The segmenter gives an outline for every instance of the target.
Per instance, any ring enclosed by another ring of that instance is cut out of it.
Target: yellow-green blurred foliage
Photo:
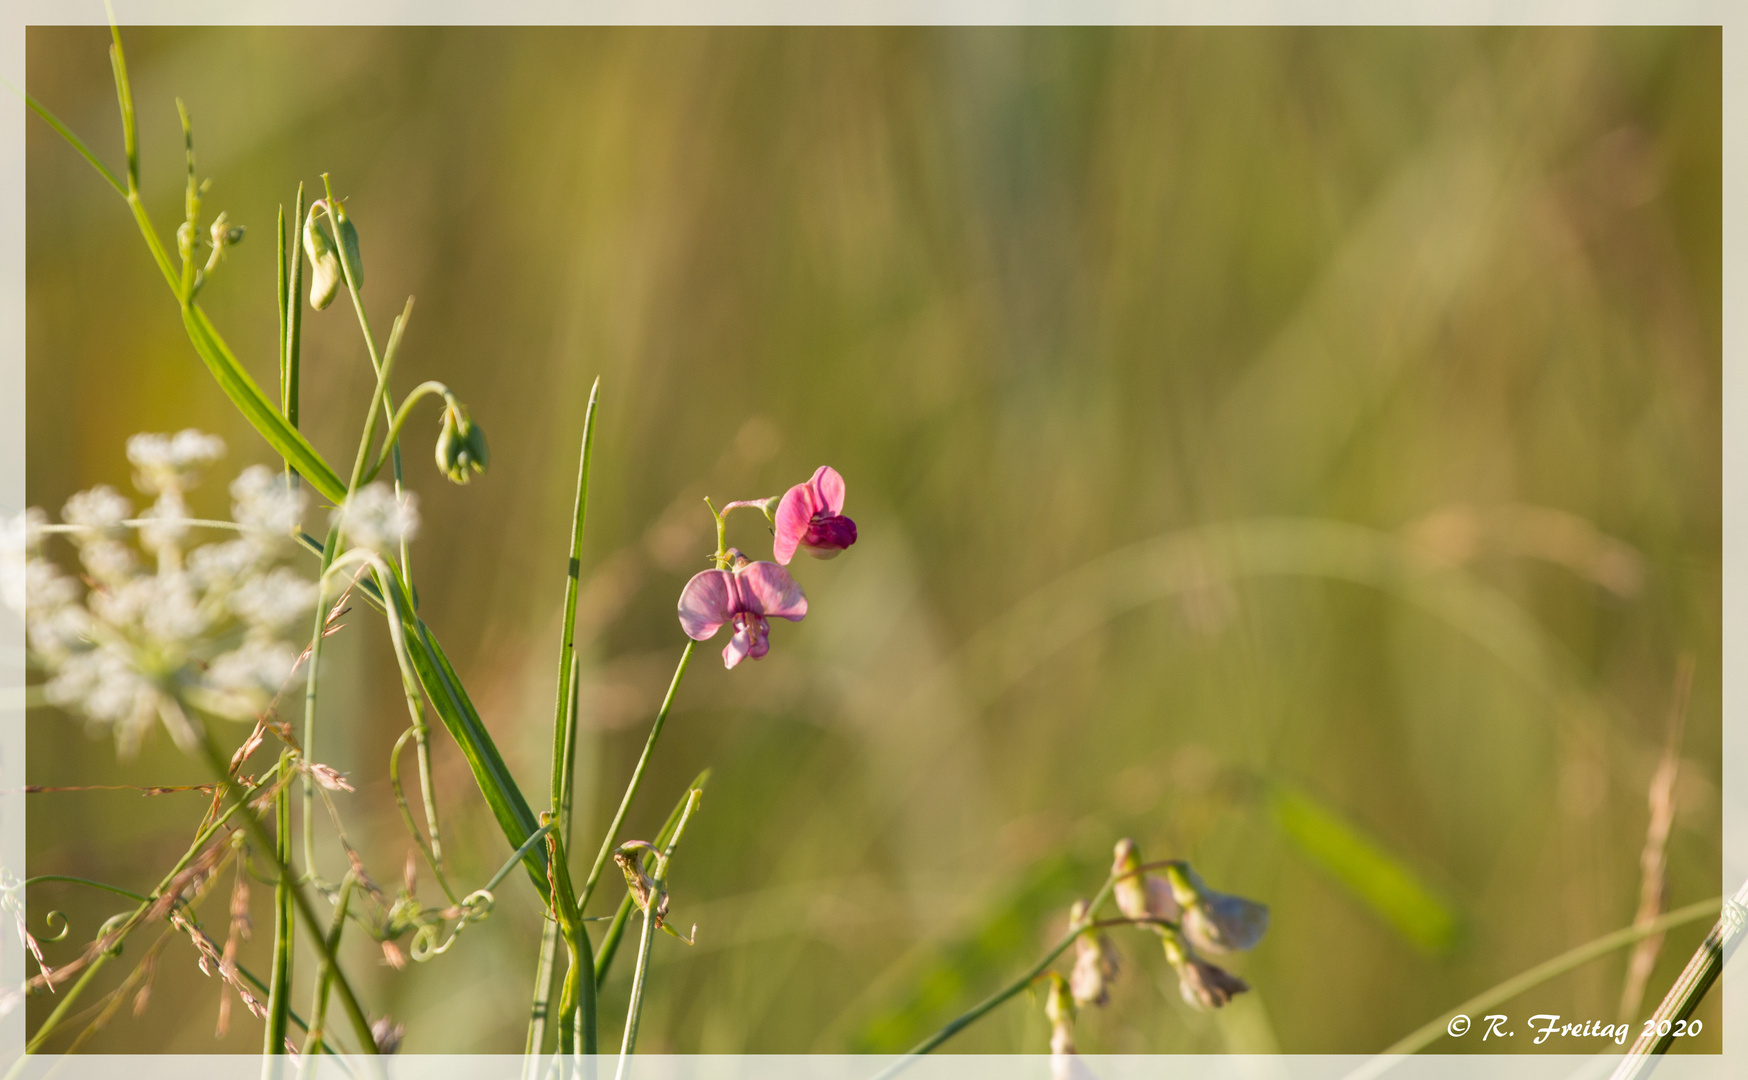
[[[427,520],[412,557],[423,604],[532,802],[543,804],[570,498],[588,385],[600,374],[603,408],[585,559],[578,863],[586,866],[683,644],[672,605],[714,541],[701,500],[775,495],[827,462],[842,471],[862,541],[838,561],[797,563],[813,612],[773,631],[770,657],[726,674],[707,645],[686,684],[627,834],[651,834],[698,769],[715,775],[673,875],[673,917],[699,944],[658,939],[641,1049],[706,1052],[897,1050],[1025,967],[1101,877],[1119,835],[1274,908],[1270,937],[1234,965],[1257,989],[1218,1017],[1185,1011],[1155,946],[1132,934],[1111,1009],[1083,1017],[1084,1052],[1374,1051],[1473,992],[1633,919],[1647,795],[1681,654],[1698,664],[1669,857],[1672,906],[1719,889],[1720,391],[1720,34],[1716,29],[1144,30],[436,30],[130,29],[146,201],[166,232],[179,218],[183,164],[173,96],[191,111],[208,204],[251,230],[201,298],[262,385],[273,386],[273,215],[327,170],[362,232],[369,310],[380,332],[417,295],[396,386],[443,378],[491,436],[492,471],[464,489],[442,482],[429,461],[436,409],[409,426],[409,474]],[[135,430],[213,429],[234,448],[220,479],[270,456],[200,367],[122,201],[43,124],[29,142],[29,496],[52,511],[77,488],[129,482],[123,440]],[[534,893],[512,876],[491,919],[435,964],[393,972],[359,935],[348,955],[371,1005],[407,1022],[409,1050],[520,1052],[539,923]],[[407,721],[381,619],[361,606],[332,646],[323,758],[354,777],[350,830],[382,882],[396,882],[409,843],[387,792],[386,754]],[[185,845],[202,797],[96,792],[32,796],[29,867],[148,888]],[[28,36],[29,88],[119,169],[122,153],[102,29],[34,28]],[[124,1009],[88,1048],[248,1052],[260,1030],[241,1013],[226,1041],[210,1037],[220,989],[174,942],[144,1020]],[[306,319],[304,427],[330,460],[350,462],[372,379],[345,301]],[[169,783],[202,779],[161,735],[132,763],[63,714],[30,715],[31,783]],[[439,788],[460,878],[478,883],[508,854],[452,744],[440,734]],[[1626,962],[1616,954],[1536,991],[1507,1010],[1613,1020]],[[1021,996],[950,1049],[1040,1052],[1048,1036],[1039,1003]],[[40,886],[31,915],[59,907],[86,938],[116,905],[68,886]],[[603,1044],[615,1046],[631,965],[621,962],[604,995]],[[1704,928],[1673,933],[1649,991],[1654,1002]],[[267,889],[259,888],[249,963],[266,970]],[[762,522],[735,518],[729,542],[766,553]]]

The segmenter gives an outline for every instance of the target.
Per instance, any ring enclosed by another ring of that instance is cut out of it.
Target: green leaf
[[[1453,905],[1378,841],[1302,790],[1274,782],[1267,787],[1266,800],[1272,819],[1292,845],[1332,877],[1352,895],[1417,948],[1431,955],[1446,955],[1462,940],[1463,924]]]
[[[346,485],[300,432],[289,423],[249,375],[197,305],[183,307],[183,320],[190,339],[200,357],[224,393],[258,432],[317,492],[337,505],[345,499]]]

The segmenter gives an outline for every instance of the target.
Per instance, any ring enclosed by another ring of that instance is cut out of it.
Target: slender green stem
[[[631,1057],[634,1052],[646,987],[650,952],[657,913],[661,911],[660,903],[666,892],[666,883],[672,856],[678,846],[687,824],[700,803],[703,790],[694,788],[688,792],[683,812],[671,838],[657,859],[642,927],[639,949],[617,1071],[617,1080],[625,1080],[629,1075]]]
[[[584,886],[579,902],[579,908],[585,907],[614,848],[619,830],[638,791],[655,746],[670,713],[677,694],[697,645],[696,641],[688,640],[666,694],[647,738],[644,748],[613,819],[604,836],[602,846]]]
[[[410,834],[438,880],[440,886],[451,903],[456,905],[459,901],[440,864],[415,822],[405,795],[399,772],[399,765],[401,753],[407,741],[417,735],[417,729],[409,727],[398,739],[391,753],[389,768],[391,787],[404,823]]]
[[[1095,921],[1099,910],[1110,895],[1117,878],[1112,874],[1105,882],[1088,905],[1081,921],[1073,923],[1044,956],[1023,974],[915,1046],[902,1057],[877,1074],[874,1080],[888,1080],[910,1066],[920,1057],[930,1052],[1023,990],[1048,968],[1052,962],[1074,943],[1076,937]]]
[[[1748,925],[1748,882],[1725,904],[1721,915],[1650,1018],[1643,1024],[1641,1032],[1612,1076],[1610,1080],[1642,1080],[1650,1074],[1676,1037],[1677,1026],[1688,1020],[1717,979]]]
[[[304,702],[304,722],[301,751],[306,760],[314,760],[317,725],[317,706],[321,665],[328,620],[328,600],[324,585],[337,551],[340,531],[337,525],[331,526],[321,552],[317,601],[308,653]],[[316,883],[321,883],[315,855],[315,839],[314,782],[307,770],[301,778],[301,822],[304,857],[304,879]]]
[[[637,960],[634,972],[633,983],[616,1076],[616,1080],[626,1080],[630,1073],[630,1063],[637,1037],[649,958],[653,935],[654,917],[646,910],[643,915]]]
[[[376,367],[377,378],[351,476],[346,490],[348,497],[361,486],[376,430],[378,409],[385,404],[389,377],[392,371],[395,352],[390,352],[385,360]],[[410,316],[413,301],[410,296],[401,318],[397,323],[397,330]],[[375,348],[373,344],[370,351],[375,362]]]
[[[334,961],[343,931],[356,876],[350,870],[342,879],[332,919],[324,940],[324,958],[320,969],[311,1009],[311,1019],[302,1055],[307,1059],[324,1044],[323,1037],[328,1000],[336,973]]]
[[[599,386],[598,377],[592,387],[585,415],[562,612],[561,642],[557,668],[550,789],[551,807],[567,851],[571,842],[572,802],[577,721],[579,668],[574,646],[576,608],[580,587],[580,559],[586,523],[588,493]],[[558,928],[556,922],[543,925],[525,1053],[536,1058],[543,1048],[556,959]]]
[[[300,180],[295,198],[290,240],[289,261],[285,288],[281,298],[282,324],[285,328],[281,366],[282,375],[281,396],[282,414],[293,429],[300,427],[300,366],[302,307],[301,299],[303,278],[302,251],[299,235],[305,211],[304,187]]]
[[[145,902],[149,899],[129,890],[86,878],[68,875],[38,875],[24,880],[15,888],[23,888],[34,884],[46,882],[65,882],[85,885],[141,902]]]
[[[411,391],[389,418],[389,428],[383,447],[373,464],[363,478],[366,483],[373,479],[388,462],[397,446],[401,430],[410,415],[412,406],[421,399],[434,394],[443,396],[446,401],[453,403],[457,400],[447,386],[439,381],[428,380]]]
[[[293,951],[295,928],[291,897],[291,878],[282,873],[276,882],[274,897],[274,944],[267,1005],[268,1011],[263,1053],[270,1056],[284,1054],[288,1029]],[[277,860],[288,867],[291,861],[290,801],[283,787],[276,795],[274,803]],[[279,765],[282,774],[292,766],[292,752],[288,749],[281,753]]]
[[[598,949],[595,968],[595,979],[598,987],[604,984],[631,912],[635,905],[632,894],[628,891],[607,930]],[[694,779],[675,806],[653,842],[655,849],[666,849],[673,837],[689,805],[692,792],[705,790],[712,771],[707,768]],[[653,856],[646,855],[644,859],[646,872],[650,868],[649,861]]]

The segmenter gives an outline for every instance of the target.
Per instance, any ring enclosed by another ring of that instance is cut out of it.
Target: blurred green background
[[[599,374],[603,407],[587,542],[579,838],[597,835],[620,792],[683,643],[672,604],[714,539],[700,501],[775,495],[828,462],[843,472],[862,541],[838,561],[796,565],[813,612],[774,629],[771,656],[729,674],[702,648],[627,834],[647,837],[700,768],[715,776],[673,876],[673,917],[699,944],[659,940],[640,1048],[680,1052],[897,1051],[1024,968],[1101,878],[1120,835],[1273,907],[1270,937],[1233,965],[1256,989],[1218,1016],[1184,1009],[1155,943],[1119,936],[1128,963],[1109,1010],[1082,1014],[1084,1052],[1373,1052],[1476,991],[1633,919],[1647,806],[1680,656],[1697,662],[1668,859],[1671,907],[1717,894],[1719,879],[1721,33],[1716,29],[542,30],[129,29],[146,199],[162,230],[180,219],[182,156],[173,97],[188,102],[212,212],[251,229],[201,298],[261,384],[273,386],[275,208],[327,170],[360,227],[376,326],[418,296],[396,384],[444,378],[491,435],[492,471],[465,489],[444,483],[428,461],[435,411],[409,426],[409,473],[426,519],[412,556],[424,607],[532,801],[543,800],[568,515],[586,392]],[[98,481],[127,489],[126,435],[196,426],[224,434],[233,451],[218,480],[270,455],[204,373],[121,200],[42,123],[28,140],[28,492],[46,509]],[[394,972],[359,934],[350,955],[368,1001],[407,1023],[410,1052],[520,1051],[539,922],[534,894],[512,877],[492,918],[436,963]],[[353,776],[349,829],[381,882],[396,882],[407,846],[384,769],[406,716],[381,620],[361,608],[331,647],[326,760]],[[29,868],[148,887],[185,846],[202,797],[90,792],[32,796]],[[121,144],[102,29],[36,27],[28,32],[28,87],[119,170]],[[144,1019],[124,1008],[87,1049],[250,1052],[260,1029],[240,1013],[227,1040],[211,1036],[220,989],[175,942]],[[372,379],[345,302],[306,320],[304,427],[330,460],[350,460]],[[202,780],[161,734],[136,761],[46,708],[29,719],[29,781],[43,785]],[[451,742],[439,736],[439,791],[461,880],[482,881],[508,854]],[[1614,1020],[1626,966],[1620,953],[1541,988],[1503,1011]],[[1042,1008],[1023,997],[949,1045],[959,1051],[1043,1052]],[[64,910],[85,940],[115,907],[97,894],[40,886],[30,913]],[[1705,928],[1672,933],[1649,992],[1654,1003]],[[622,962],[605,994],[603,1044],[615,1046],[631,966]],[[267,888],[244,963],[267,969]],[[1716,1051],[1715,998],[1683,1049]],[[737,517],[729,542],[766,553],[760,524]],[[206,909],[221,934],[227,882]]]

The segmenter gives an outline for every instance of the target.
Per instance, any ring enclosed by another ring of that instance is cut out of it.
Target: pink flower
[[[686,584],[678,603],[678,616],[686,635],[700,641],[711,639],[724,623],[731,623],[735,633],[723,651],[725,667],[732,669],[744,658],[759,659],[769,651],[767,616],[799,621],[807,614],[807,601],[800,587],[785,569],[772,562],[749,562],[731,548],[735,563],[733,570],[711,569],[698,573]]]
[[[788,565],[799,545],[817,558],[831,558],[855,542],[857,535],[855,523],[841,513],[846,495],[843,478],[830,466],[821,466],[807,483],[794,486],[782,497],[775,514],[774,556],[779,563]]]

